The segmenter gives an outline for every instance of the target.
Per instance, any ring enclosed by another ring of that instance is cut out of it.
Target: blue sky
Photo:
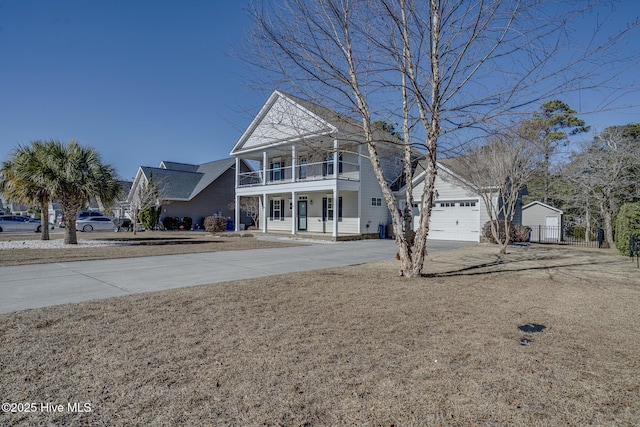
[[[199,163],[225,158],[269,93],[257,93],[242,83],[246,65],[232,55],[232,45],[239,44],[249,27],[249,19],[243,10],[247,1],[131,1],[127,0],[91,1],[70,1],[0,0],[0,161],[6,160],[16,144],[28,144],[31,140],[53,138],[67,142],[73,138],[83,144],[95,147],[124,179],[133,178],[139,165],[157,166],[161,160]]]
[[[76,140],[96,148],[124,179],[133,179],[139,165],[156,166],[163,160],[197,164],[226,157],[270,93],[247,86],[252,74],[231,52],[242,43],[251,22],[245,12],[249,0],[134,1],[130,0],[89,1],[65,0],[0,0],[0,161],[7,160],[14,146],[38,139]],[[583,116],[589,125],[601,130],[606,126],[640,121],[639,108],[631,108]],[[622,25],[640,15],[640,1],[624,0],[617,18]],[[566,100],[573,108],[592,109],[605,97],[601,94],[588,94]],[[638,104],[636,92],[616,101],[615,106]],[[624,78],[635,81],[640,69],[629,69]],[[635,46],[640,45],[636,36]]]

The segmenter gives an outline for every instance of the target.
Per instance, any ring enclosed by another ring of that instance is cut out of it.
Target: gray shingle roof
[[[166,169],[182,171],[189,172],[197,172],[198,166],[198,165],[189,164],[181,163],[176,162],[162,161],[160,167]]]
[[[227,158],[198,165],[194,165],[163,161],[160,167],[141,167],[144,174],[147,179],[151,178],[155,182],[159,184],[163,198],[170,200],[190,200],[206,188],[221,175],[231,167],[235,165],[235,158]]]

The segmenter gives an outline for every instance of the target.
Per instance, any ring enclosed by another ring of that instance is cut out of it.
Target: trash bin
[[[379,224],[379,238],[381,239],[385,239],[386,235],[386,228],[384,224]]]
[[[234,231],[234,221],[231,219],[227,219],[226,224],[226,231]]]

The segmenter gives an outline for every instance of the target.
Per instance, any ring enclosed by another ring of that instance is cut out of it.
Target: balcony
[[[294,171],[294,167],[290,166],[266,169],[266,179],[263,179],[263,170],[257,171],[241,173],[238,174],[238,187],[246,187],[262,185],[275,185],[294,182],[305,182],[332,179],[359,181],[360,177],[359,164],[342,161],[338,163],[337,177],[334,170],[334,164],[331,160],[313,163],[306,163],[295,165],[295,171],[296,173],[295,180],[291,178]]]

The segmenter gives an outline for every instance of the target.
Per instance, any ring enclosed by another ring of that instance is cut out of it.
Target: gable
[[[539,212],[546,212],[550,214],[563,214],[563,211],[559,209],[539,201],[535,201],[528,204],[523,207],[523,211],[527,211],[527,210]]]
[[[289,142],[307,138],[311,136],[322,135],[337,131],[335,127],[300,104],[276,91],[271,96],[263,108],[242,136],[230,154],[236,154],[243,151],[285,142]]]
[[[234,157],[225,159],[215,161],[202,164],[198,166],[197,172],[203,174],[202,178],[194,188],[189,198],[192,198],[201,192],[232,167],[236,166]]]

